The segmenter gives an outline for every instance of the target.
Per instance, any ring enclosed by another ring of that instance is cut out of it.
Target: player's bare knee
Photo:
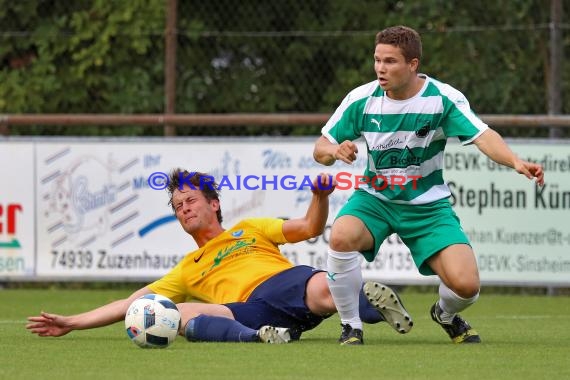
[[[351,252],[356,250],[357,243],[356,239],[351,239],[350,236],[343,236],[339,233],[335,234],[333,233],[330,237],[330,248],[335,251],[340,252]]]
[[[329,243],[331,249],[338,252],[349,252],[366,250],[372,247],[373,243],[373,239],[367,228],[364,225],[362,221],[355,217],[348,215],[344,215],[335,221],[332,226]]]
[[[470,278],[472,279],[466,278],[461,278],[455,281],[454,281],[452,290],[459,296],[463,298],[471,298],[475,296],[479,293],[480,288],[480,284],[478,279]]]

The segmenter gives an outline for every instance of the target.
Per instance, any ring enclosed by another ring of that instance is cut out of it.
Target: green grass
[[[463,314],[480,333],[483,343],[478,345],[453,345],[440,327],[430,320],[427,311],[436,298],[436,294],[420,294],[404,290],[402,297],[415,322],[414,328],[408,335],[400,335],[384,324],[365,326],[365,345],[361,347],[341,347],[336,343],[340,330],[338,316],[332,317],[316,329],[305,334],[300,342],[284,345],[217,343],[190,343],[179,337],[171,347],[161,350],[142,350],[128,340],[121,323],[98,329],[73,332],[62,338],[40,338],[28,332],[24,327],[26,317],[42,310],[60,313],[74,313],[86,310],[129,294],[129,290],[54,290],[20,289],[0,291],[0,379],[272,379],[449,379],[570,379],[570,296],[553,297],[520,295],[483,295],[477,303]]]

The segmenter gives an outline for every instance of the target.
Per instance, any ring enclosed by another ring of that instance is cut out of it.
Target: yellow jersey
[[[244,302],[258,285],[274,275],[292,267],[292,263],[280,253],[278,245],[288,243],[283,234],[282,229],[284,220],[273,218],[254,218],[243,220],[210,241],[202,247],[188,254],[168,273],[160,279],[148,285],[152,292],[167,296],[176,303],[183,302],[189,299],[194,299],[209,303],[220,304],[234,302]]]

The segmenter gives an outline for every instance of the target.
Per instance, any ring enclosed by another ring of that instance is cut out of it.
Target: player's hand
[[[539,164],[534,163],[518,159],[514,164],[514,169],[519,173],[525,176],[530,179],[536,178],[536,183],[540,186],[544,186],[544,172],[542,166]]]
[[[340,160],[348,164],[352,164],[356,159],[356,154],[358,153],[358,149],[356,145],[351,141],[347,140],[338,145],[338,146],[334,156],[335,159]]]
[[[28,322],[26,327],[30,332],[42,337],[49,337],[47,336],[57,337],[62,336],[72,331],[72,327],[69,326],[65,317],[60,315],[47,313],[42,311],[40,316],[36,316],[28,317]]]
[[[312,191],[314,195],[321,196],[327,196],[331,194],[334,190],[337,184],[336,178],[328,173],[321,173],[313,179],[312,187]]]

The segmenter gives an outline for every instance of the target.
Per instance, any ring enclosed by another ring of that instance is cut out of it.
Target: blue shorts
[[[323,271],[307,266],[296,266],[277,274],[260,284],[252,293],[246,302],[232,303],[225,304],[232,312],[236,320],[248,327],[258,329],[266,324],[276,327],[285,327],[290,329],[291,339],[298,340],[302,332],[312,329],[321,323],[326,317],[313,314],[305,304],[306,286],[311,276]]]

